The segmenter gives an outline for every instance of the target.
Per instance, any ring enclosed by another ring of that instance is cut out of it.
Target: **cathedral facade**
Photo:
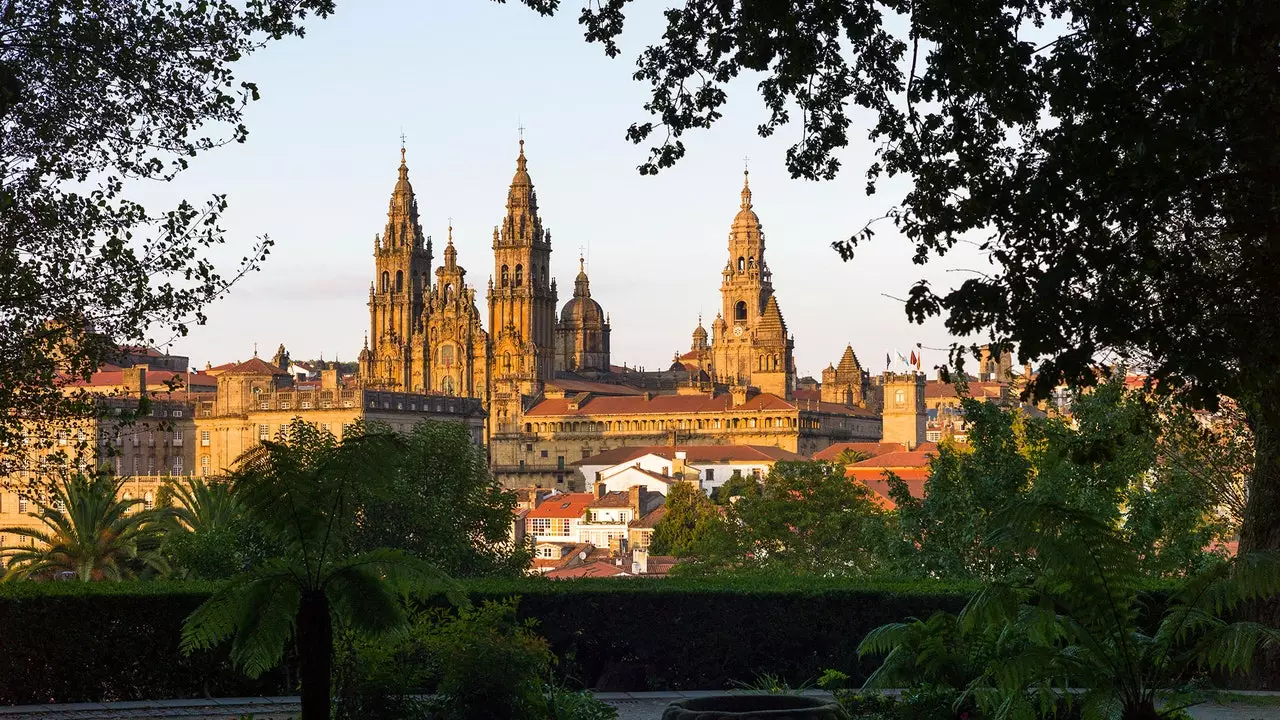
[[[403,151],[383,233],[374,237],[374,276],[369,295],[370,328],[359,362],[362,385],[383,391],[479,399],[487,414],[485,436],[494,473],[509,487],[546,486],[570,489],[572,463],[612,447],[666,443],[771,445],[807,455],[836,442],[880,440],[882,432],[881,408],[868,405],[867,377],[849,350],[821,393],[797,390],[793,342],[775,295],[765,253],[765,236],[745,173],[737,212],[729,227],[726,262],[720,274],[721,309],[707,330],[699,319],[688,354],[678,354],[671,368],[653,373],[611,365],[609,316],[592,294],[585,266],[580,258],[571,296],[557,314],[558,290],[551,266],[551,232],[543,223],[522,140],[502,219],[492,235],[493,270],[486,287],[487,323],[483,323],[475,292],[460,264],[450,228],[441,266],[432,271],[433,241],[423,233]]]

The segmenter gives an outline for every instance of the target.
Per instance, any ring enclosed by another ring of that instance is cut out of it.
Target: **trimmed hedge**
[[[958,611],[973,587],[955,584],[817,580],[794,578],[671,579],[659,580],[626,579],[473,581],[465,584],[474,602],[518,595],[520,615],[539,619],[539,630],[562,660],[560,670],[571,682],[602,690],[718,689],[769,671],[795,683],[815,679],[826,667],[840,668],[858,680],[875,665],[857,660],[856,646],[869,629],[910,616],[925,616],[939,609]],[[0,704],[122,700],[292,693],[289,668],[252,682],[229,669],[224,653],[184,657],[178,649],[181,622],[217,586],[199,583],[59,583],[5,583],[0,591]],[[445,602],[433,588],[423,588],[419,600],[430,605]]]

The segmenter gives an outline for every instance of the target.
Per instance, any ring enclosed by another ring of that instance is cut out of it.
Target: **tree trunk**
[[[1255,442],[1255,463],[1247,485],[1247,502],[1240,534],[1239,552],[1280,549],[1280,393],[1265,394],[1246,411]],[[1258,652],[1253,670],[1244,683],[1247,688],[1280,688],[1280,651],[1272,650]],[[1274,627],[1280,627],[1280,599],[1273,598],[1250,604],[1243,609],[1243,616],[1247,619]]]
[[[1259,549],[1280,549],[1280,394],[1273,396],[1265,395],[1247,413],[1255,443],[1255,465],[1248,482],[1245,515],[1240,535],[1240,551]]]
[[[302,720],[329,720],[331,709],[331,671],[333,646],[332,623],[328,599],[322,590],[310,590],[302,594],[297,621],[297,641],[299,656],[299,672]]]

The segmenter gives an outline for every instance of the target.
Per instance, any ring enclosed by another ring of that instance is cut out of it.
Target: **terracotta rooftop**
[[[548,497],[528,514],[527,518],[577,518],[582,516],[587,508],[595,499],[594,493],[568,493]]]
[[[836,443],[812,455],[812,460],[829,461],[834,460],[846,450],[850,450],[861,453],[870,458],[894,452],[907,452],[906,444],[891,442],[846,442],[842,443]],[[917,450],[924,452],[936,452],[936,443],[927,442],[920,445]]]
[[[852,467],[893,468],[927,468],[930,461],[937,454],[936,445],[927,449],[923,447],[913,451],[891,452],[876,456],[854,464]]]
[[[731,393],[713,395],[659,395],[648,398],[641,396],[590,396],[575,409],[570,409],[571,399],[545,398],[524,414],[527,417],[583,416],[653,414],[718,413],[733,411],[745,412],[811,410],[840,414],[879,417],[876,413],[864,408],[809,401],[793,402],[771,393],[759,393],[748,398],[742,406],[733,407]]]
[[[969,396],[975,399],[999,398],[1002,394],[1002,388],[1006,387],[1007,383],[993,382],[969,381],[968,386]],[[943,398],[960,397],[954,384],[936,380],[931,380],[926,383],[925,398]]]
[[[890,497],[888,480],[884,477],[886,472],[891,472],[900,479],[904,481],[911,496],[917,498],[924,498],[924,486],[929,477],[928,468],[913,468],[891,469],[875,467],[866,467],[850,466],[846,471],[846,477],[863,483],[872,491],[874,500],[884,509],[891,510],[897,506]]]
[[[624,508],[629,507],[629,493],[624,491],[612,491],[604,494],[589,505],[592,508]]]
[[[612,577],[626,574],[623,569],[610,562],[604,561],[594,561],[586,564],[570,568],[553,570],[545,573],[546,577],[553,579],[573,579],[599,577]]]
[[[661,505],[642,517],[629,523],[629,528],[636,529],[652,529],[665,517],[667,510],[666,505]]]
[[[547,383],[547,388],[558,388],[568,393],[588,392],[603,395],[628,396],[643,395],[645,391],[632,387],[624,385],[572,379],[556,379]]]
[[[289,376],[288,372],[255,356],[248,360],[240,363],[231,368],[224,371],[227,375],[258,375]]]
[[[688,445],[684,446],[643,446],[615,448],[573,463],[574,466],[591,465],[618,465],[651,454],[674,461],[676,452],[686,452],[686,462],[693,463],[720,462],[733,462],[803,460],[802,456],[780,448],[768,446],[732,445]]]
[[[164,384],[174,381],[176,387],[180,389],[188,386],[188,380],[191,388],[195,389],[204,387],[211,388],[216,387],[216,378],[202,373],[193,373],[146,369],[146,381],[148,386]],[[121,385],[124,381],[125,370],[117,368],[109,370],[104,369],[94,373],[89,381],[77,380],[69,384],[74,386],[89,387],[105,387]]]

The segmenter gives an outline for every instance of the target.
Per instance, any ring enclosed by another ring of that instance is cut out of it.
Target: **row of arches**
[[[500,287],[523,287],[525,277],[523,264],[516,264],[513,272],[509,265],[503,264],[499,270]],[[547,270],[544,266],[539,274],[539,267],[535,264],[530,267],[530,278],[536,281],[540,281],[545,286],[548,282]]]
[[[754,256],[745,257],[741,256],[737,260],[737,271],[741,273],[748,270],[754,270],[756,267],[756,260]]]
[[[768,416],[763,418],[753,417],[708,419],[587,421],[525,423],[525,432],[536,433],[584,433],[607,432],[661,432],[673,430],[701,430],[784,429],[797,427],[797,418]]]
[[[404,291],[405,274],[403,270],[396,270],[393,283],[390,271],[382,271],[380,278],[379,291],[383,293],[392,292],[400,293]],[[419,284],[421,289],[425,291],[429,289],[429,281],[427,273],[419,273]]]

